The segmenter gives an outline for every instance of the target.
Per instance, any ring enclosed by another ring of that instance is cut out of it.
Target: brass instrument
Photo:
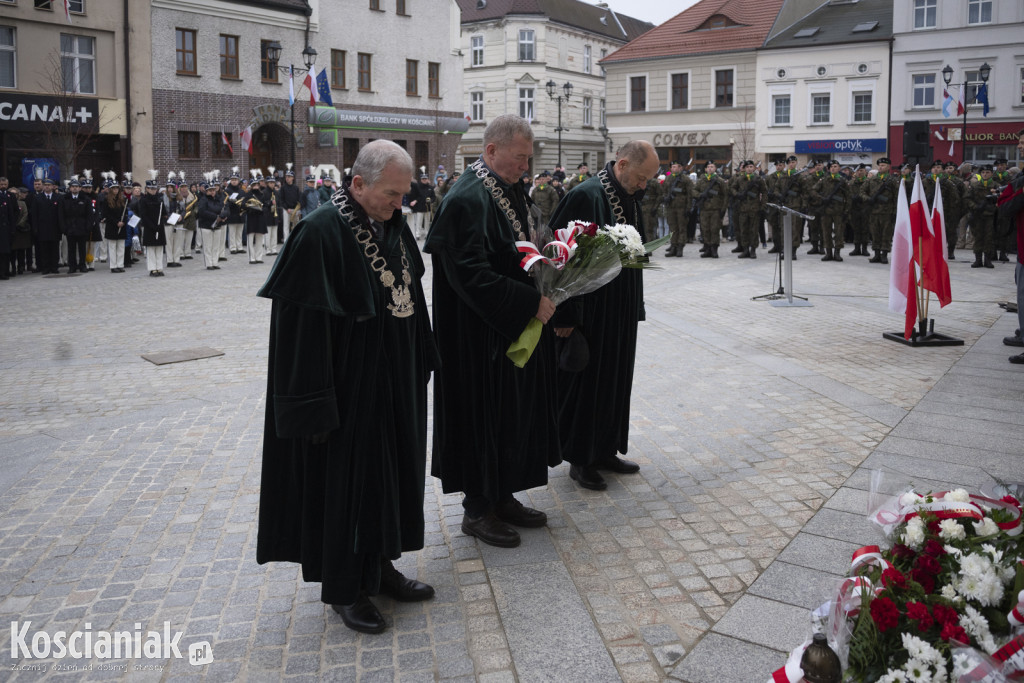
[[[263,204],[260,200],[255,197],[249,197],[244,199],[244,208],[248,210],[257,211],[263,211]]]

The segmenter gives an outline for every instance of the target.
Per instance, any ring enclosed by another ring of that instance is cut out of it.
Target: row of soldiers
[[[643,204],[648,241],[656,236],[659,210],[663,209],[672,237],[666,256],[682,257],[685,244],[693,240],[698,223],[701,231],[701,257],[717,258],[726,219],[738,241],[733,251],[740,258],[756,258],[757,245],[766,243],[766,223],[770,228],[773,245],[768,253],[780,253],[783,248],[783,212],[775,207],[785,207],[815,218],[792,215],[793,248],[789,258],[797,259],[796,247],[806,239],[812,245],[807,254],[823,254],[822,260],[841,262],[845,241],[851,237],[855,248],[848,255],[871,257],[869,262],[887,264],[892,241],[901,178],[909,199],[913,184],[911,165],[893,166],[889,158],[880,158],[873,172],[863,164],[854,169],[841,167],[838,161],[816,161],[799,170],[796,155],[777,162],[775,172],[761,175],[753,161],[745,160],[731,177],[718,174],[716,164],[709,160],[694,181],[679,161],[672,162],[669,174],[649,180]],[[1013,238],[1009,226],[996,222],[996,198],[1011,176],[1005,159],[998,159],[995,167],[982,165],[977,174],[962,178],[955,164],[936,160],[922,182],[930,207],[934,201],[936,185],[940,186],[944,205],[948,258],[955,259],[954,248],[964,248],[972,239],[975,261],[971,267],[992,267],[993,260],[1007,261]]]

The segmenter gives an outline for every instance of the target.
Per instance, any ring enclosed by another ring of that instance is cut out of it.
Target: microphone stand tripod
[[[781,212],[783,216],[783,224],[784,242],[783,249],[777,254],[778,270],[781,285],[778,290],[772,293],[753,297],[753,300],[770,300],[775,307],[808,307],[813,305],[808,302],[806,297],[794,296],[793,291],[792,268],[793,240],[792,229],[792,216],[797,215],[812,221],[814,217],[779,204],[767,203],[767,206]],[[785,261],[785,267],[783,270],[783,261]]]

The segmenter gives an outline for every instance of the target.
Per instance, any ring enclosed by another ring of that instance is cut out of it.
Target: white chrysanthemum
[[[947,544],[942,547],[946,553],[959,558],[962,554],[962,550],[953,546]]]
[[[943,661],[943,657],[939,651],[926,641],[911,634],[904,632],[901,635],[903,645],[911,659],[925,665],[940,665]]]
[[[959,623],[966,633],[975,638],[985,652],[992,655],[998,648],[989,628],[988,623],[984,616],[978,610],[967,604],[959,618]]]
[[[923,543],[925,539],[925,527],[920,517],[914,517],[908,521],[903,533],[903,539],[905,544],[915,549],[920,547]]]
[[[953,673],[954,679],[958,680],[972,671],[974,667],[974,663],[969,655],[963,652],[960,652],[953,654]]]
[[[974,522],[973,525],[975,532],[978,536],[984,537],[991,536],[998,534],[1000,530],[997,524],[990,517],[986,517],[980,522]]]
[[[932,683],[932,673],[931,668],[925,663],[915,659],[912,659],[903,666],[906,673],[906,679],[908,683]]]
[[[911,491],[901,495],[899,501],[902,506],[907,507],[915,506],[922,502],[925,498]]]
[[[947,519],[940,522],[939,529],[939,537],[945,540],[962,540],[966,538],[966,532],[962,525],[955,520],[951,519]]]
[[[986,556],[976,553],[969,553],[961,558],[959,572],[962,576],[975,578],[980,580],[990,569],[992,565],[991,560]]]
[[[959,596],[958,595],[955,588],[950,584],[945,584],[941,589],[940,594],[948,600],[953,601],[957,600]]]
[[[878,683],[907,683],[906,673],[902,670],[891,670],[878,679]]]
[[[970,502],[970,495],[964,488],[958,488],[946,493],[944,497],[945,499],[957,502]]]

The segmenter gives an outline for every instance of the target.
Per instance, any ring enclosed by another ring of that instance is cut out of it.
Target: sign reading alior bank
[[[0,93],[0,126],[7,130],[38,131],[54,125],[69,126],[63,130],[91,130],[97,127],[99,119],[99,110],[98,99],[90,98],[24,95],[13,93]]]

